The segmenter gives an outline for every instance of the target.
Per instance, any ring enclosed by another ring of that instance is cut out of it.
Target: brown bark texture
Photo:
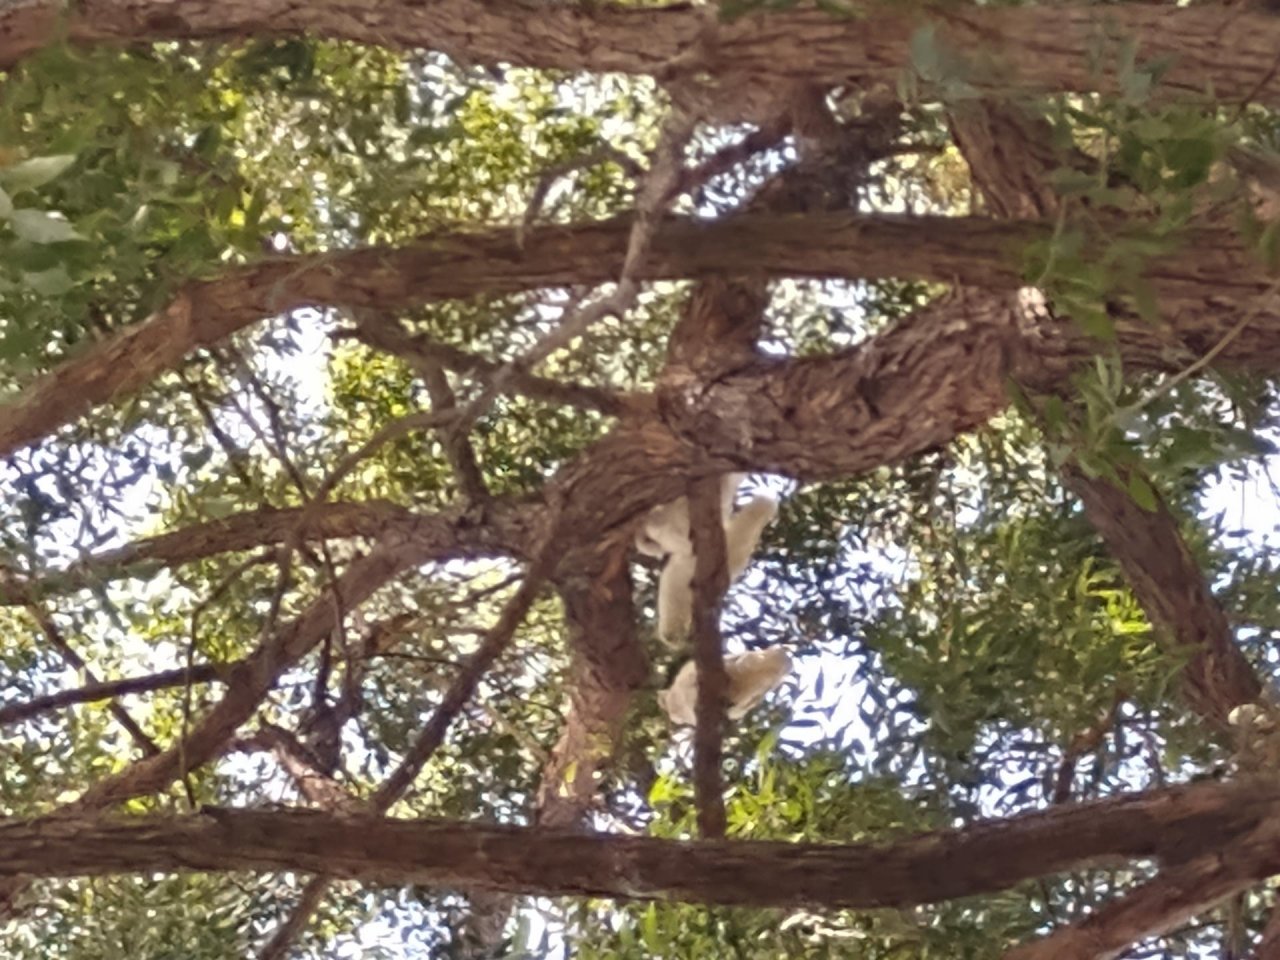
[[[490,890],[543,895],[581,895],[767,907],[819,906],[857,908],[900,907],[995,891],[1029,878],[1137,857],[1199,867],[1236,841],[1253,851],[1244,862],[1222,868],[1233,876],[1259,878],[1278,866],[1275,840],[1263,841],[1259,825],[1276,815],[1280,797],[1275,787],[1209,783],[1073,806],[904,839],[896,843],[844,845],[722,840],[690,842],[430,820],[407,821],[306,811],[263,811],[210,808],[189,817],[94,817],[72,814],[0,822],[0,876],[71,876],[158,871],[308,871],[381,884],[423,884],[463,890]]]
[[[1171,59],[1163,84],[1183,96],[1275,103],[1280,96],[1274,53],[1280,46],[1280,24],[1272,14],[1240,4],[1208,4],[1187,9],[1139,3],[1108,5],[1104,17],[1088,5],[982,9],[920,6],[909,10],[873,6],[864,16],[841,18],[820,10],[794,10],[717,22],[713,10],[680,4],[658,9],[542,4],[512,0],[437,0],[427,3],[326,0],[301,5],[283,0],[166,0],[87,0],[65,15],[60,5],[46,1],[10,5],[0,16],[0,67],[9,66],[65,34],[73,42],[126,44],[144,40],[208,39],[232,42],[248,37],[316,36],[400,47],[421,47],[460,57],[465,62],[601,72],[645,73],[665,77],[706,73],[735,76],[894,87],[901,74],[912,67],[911,40],[923,23],[939,25],[938,45],[957,56],[959,76],[978,90],[1076,91],[1115,88],[1122,61],[1121,38],[1135,37],[1143,62]]]
[[[604,283],[614,279],[623,262],[630,222],[623,219],[583,226],[542,228],[518,244],[513,230],[441,234],[400,249],[368,249],[310,257],[275,256],[212,280],[190,283],[168,308],[65,361],[0,410],[0,456],[24,447],[98,406],[136,391],[201,346],[215,343],[261,319],[308,306],[391,308],[483,293],[502,294],[546,286]],[[1052,224],[1035,221],[1004,223],[977,218],[866,216],[844,213],[752,214],[711,222],[671,218],[658,229],[636,279],[679,279],[733,270],[767,277],[876,278],[908,276],[1011,291],[1021,285],[1021,248],[1052,231]],[[1189,234],[1184,254],[1160,258],[1151,264],[1148,279],[1158,291],[1185,304],[1172,321],[1189,348],[1213,333],[1214,315],[1191,309],[1210,298],[1242,300],[1267,290],[1270,278],[1225,228]],[[1259,331],[1275,328],[1276,316],[1268,312],[1225,352],[1221,362],[1257,366],[1276,359],[1280,346]],[[1140,350],[1142,343],[1161,339],[1159,332],[1138,327],[1130,332],[1137,366],[1170,364],[1167,347],[1151,359]]]

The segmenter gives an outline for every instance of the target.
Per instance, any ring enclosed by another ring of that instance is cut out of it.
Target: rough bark
[[[1212,851],[1160,871],[1157,878],[1100,908],[1081,922],[1064,928],[1049,936],[1006,953],[1005,960],[1102,960],[1120,955],[1127,946],[1170,931],[1223,900],[1280,871],[1280,838],[1275,823],[1264,823],[1229,843],[1224,849]]]
[[[401,821],[313,812],[210,809],[187,817],[92,818],[74,814],[0,823],[0,875],[73,876],[180,870],[308,871],[380,884],[427,884],[438,887],[547,895],[597,896],[750,906],[901,907],[1001,890],[1026,879],[1134,857],[1157,857],[1172,864],[1187,863],[1240,839],[1280,809],[1280,793],[1275,786],[1206,783],[1034,814],[918,836],[890,844],[818,845],[747,841],[677,841],[441,821]]]
[[[136,391],[203,345],[216,343],[259,319],[308,306],[398,307],[455,297],[506,293],[546,286],[601,283],[615,280],[626,250],[630,220],[620,219],[586,226],[544,228],[529,235],[522,249],[511,231],[442,234],[399,249],[367,249],[309,257],[272,257],[214,280],[189,283],[168,308],[73,357],[29,386],[15,401],[0,408],[0,457],[29,444],[104,403]],[[710,222],[671,218],[658,229],[636,279],[669,279],[732,272],[766,276],[873,278],[909,276],[996,289],[1015,289],[1020,283],[1020,250],[1052,228],[1041,222],[1000,223],[979,218],[925,218],[817,213],[800,215],[754,214]],[[1149,279],[1158,292],[1180,300],[1238,303],[1268,288],[1268,276],[1224,228],[1190,234],[1186,253],[1159,258],[1150,264]],[[1246,345],[1259,339],[1253,331],[1233,343],[1223,362],[1249,355]],[[1197,326],[1198,316],[1173,317],[1174,328]],[[1265,330],[1275,317],[1264,313],[1253,327]],[[1269,342],[1269,357],[1280,355],[1280,344]]]
[[[893,87],[911,65],[910,40],[923,23],[937,24],[940,47],[973,54],[953,71],[974,88],[1003,92],[1014,86],[1031,91],[1114,89],[1124,39],[1135,39],[1141,62],[1170,58],[1163,85],[1176,94],[1233,101],[1275,102],[1280,96],[1275,54],[1280,47],[1280,21],[1265,11],[1215,3],[1186,9],[1139,3],[1109,5],[1104,16],[1089,6],[1038,6],[998,9],[869,7],[858,17],[838,17],[815,9],[757,14],[718,24],[711,10],[679,4],[657,9],[462,0],[433,0],[427,4],[330,0],[301,4],[280,0],[85,0],[65,15],[60,5],[47,1],[11,5],[0,18],[0,68],[65,35],[74,42],[127,44],[150,40],[200,39],[238,41],[246,37],[316,36],[441,51],[468,63],[509,64],[556,69],[678,75],[754,76],[768,82],[799,80]]]
[[[626,550],[603,555],[601,564],[594,570],[567,572],[559,585],[574,658],[566,721],[542,775],[537,801],[537,824],[556,828],[578,825],[596,797],[601,767],[611,755],[634,694],[649,680],[649,663],[637,631],[638,615],[634,604],[633,587]]]
[[[626,550],[600,557],[596,570],[567,572],[558,585],[573,654],[567,686],[569,703],[560,735],[543,768],[536,799],[535,822],[540,828],[581,829],[598,795],[601,771],[612,757],[634,697],[649,677],[649,665],[637,633],[637,616]],[[475,955],[489,956],[501,940],[516,899],[513,894],[488,891],[472,893],[464,936],[466,948]]]
[[[1181,672],[1182,693],[1190,707],[1221,730],[1229,729],[1228,717],[1234,706],[1258,701],[1262,688],[1252,667],[1236,645],[1226,615],[1207,583],[1204,573],[1180,534],[1178,523],[1158,494],[1156,510],[1147,512],[1124,491],[1102,478],[1089,478],[1074,467],[1064,471],[1068,487],[1083,501],[1086,515],[1113,554],[1145,611],[1174,654],[1190,657]]]

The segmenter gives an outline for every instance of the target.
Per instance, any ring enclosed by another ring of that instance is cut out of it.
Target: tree
[[[0,455],[0,615],[5,676],[0,882],[8,956],[327,955],[333,948],[471,956],[951,956],[1280,955],[1265,880],[1279,871],[1269,678],[1279,572],[1266,550],[1275,517],[1259,493],[1241,529],[1212,499],[1265,473],[1276,424],[1280,349],[1276,17],[1251,5],[885,6],[731,4],[708,8],[482,2],[255,4],[100,0],[68,10],[37,2],[0,11]],[[652,633],[657,568],[631,548],[647,510],[688,495],[697,560],[694,627],[684,650],[668,650]],[[741,470],[785,500],[750,570],[726,595],[717,478]],[[781,645],[801,663],[778,697],[730,728],[722,720],[723,650]],[[702,675],[695,731],[673,731],[653,694],[686,654]]]

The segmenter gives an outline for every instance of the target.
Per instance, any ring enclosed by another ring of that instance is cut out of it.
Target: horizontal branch
[[[37,820],[0,821],[0,875],[71,876],[182,870],[306,871],[383,884],[412,884],[545,895],[580,895],[779,907],[803,905],[854,908],[901,907],[1001,890],[1029,878],[1126,858],[1157,856],[1181,862],[1227,845],[1278,812],[1280,788],[1207,783],[1051,810],[967,828],[924,834],[892,844],[822,845],[748,841],[687,842],[447,821],[410,821],[309,812],[212,809],[187,817],[96,818],[65,814]]]
[[[305,307],[334,306],[392,308],[457,297],[507,293],[542,287],[606,283],[616,279],[625,255],[631,220],[620,219],[571,227],[545,227],[529,233],[522,248],[511,230],[441,233],[400,248],[372,248],[310,256],[278,256],[232,270],[218,279],[189,283],[168,308],[91,347],[42,377],[0,410],[0,457],[26,446],[98,406],[139,389],[201,346],[215,343],[260,319]],[[658,229],[636,279],[671,279],[731,273],[776,277],[845,278],[921,278],[991,289],[1016,289],[1021,283],[1021,251],[1051,230],[1050,224],[964,218],[819,213],[799,215],[754,214],[714,221],[672,217]],[[1153,259],[1149,280],[1164,297],[1243,300],[1266,289],[1268,280],[1257,263],[1238,247],[1229,231],[1206,230],[1187,236],[1187,253]],[[1248,354],[1248,337],[1240,337],[1222,359]],[[1266,327],[1265,316],[1252,326]]]
[[[790,10],[716,22],[713,10],[682,4],[653,8],[537,4],[491,0],[385,0],[376,4],[352,0],[316,0],[305,5],[283,0],[87,0],[68,9],[51,0],[10,5],[0,20],[0,69],[65,35],[75,42],[120,44],[181,39],[240,41],[249,37],[313,36],[387,46],[438,50],[466,62],[584,71],[729,76],[742,73],[762,79],[893,85],[913,66],[911,40],[926,22],[936,25],[938,46],[971,57],[953,73],[976,90],[1005,93],[1014,85],[1025,90],[1074,91],[1115,88],[1125,41],[1134,40],[1140,62],[1170,60],[1162,84],[1179,94],[1276,103],[1280,94],[1274,59],[1280,47],[1280,20],[1258,7],[1210,4],[1188,8],[1136,3],[1109,5],[1104,14],[1088,6],[1056,5],[987,9],[867,7],[857,17],[840,17],[818,10]]]

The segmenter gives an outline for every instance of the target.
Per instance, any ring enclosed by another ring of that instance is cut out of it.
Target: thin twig
[[[332,491],[353,469],[387,443],[413,431],[430,429],[446,425],[456,417],[454,410],[442,413],[421,411],[397,419],[379,429],[370,439],[341,460],[317,488],[312,498],[313,505],[322,503]]]
[[[390,776],[384,781],[367,805],[373,813],[385,813],[414,782],[426,762],[442,742],[453,720],[474,694],[484,676],[509,643],[531,607],[556,562],[556,545],[554,539],[541,552],[483,640],[455,678],[431,718]],[[321,902],[331,880],[327,876],[315,876],[308,882],[288,920],[276,930],[259,955],[259,960],[279,960],[285,956],[292,942],[302,931]]]
[[[72,705],[110,700],[127,695],[152,692],[186,685],[189,681],[202,683],[225,680],[238,665],[239,661],[217,664],[200,664],[189,669],[184,667],[143,676],[107,681],[92,682],[79,687],[0,707],[0,726],[16,723],[55,710]]]
[[[552,354],[568,345],[605,317],[622,315],[640,292],[636,277],[649,249],[665,200],[683,168],[683,149],[695,126],[695,119],[682,111],[673,111],[664,127],[638,200],[622,269],[612,294],[572,312],[520,357],[506,363],[496,372],[477,397],[459,411],[458,420],[450,427],[457,432],[467,431],[481,417],[514,377],[528,372]]]
[[[434,340],[424,335],[409,335],[397,323],[381,320],[373,324],[366,317],[355,331],[339,331],[334,337],[353,337],[368,346],[394,354],[422,374],[428,364],[435,363],[454,372],[491,378],[501,367],[502,363]],[[614,416],[623,415],[629,408],[628,394],[611,389],[528,374],[516,373],[510,377],[504,392],[524,395],[537,400],[591,410]]]
[[[25,608],[33,618],[48,641],[58,652],[66,663],[80,672],[89,684],[98,684],[102,682],[70,645],[46,610],[37,602],[31,601],[24,604]],[[145,755],[154,756],[162,752],[154,740],[145,733],[123,706],[115,702],[110,702],[107,709]]]
[[[1269,304],[1270,300],[1280,291],[1280,278],[1270,284],[1267,289],[1260,293],[1247,311],[1206,353],[1184,368],[1168,377],[1145,397],[1125,410],[1130,414],[1139,412],[1159,397],[1163,396],[1213,362],[1246,328],[1250,323],[1256,319]]]
[[[641,164],[626,154],[611,145],[603,144],[584,154],[547,167],[541,174],[516,232],[516,246],[523,250],[525,237],[540,215],[547,195],[556,181],[567,174],[592,167],[604,162],[614,162],[633,178],[639,181],[646,172]]]

